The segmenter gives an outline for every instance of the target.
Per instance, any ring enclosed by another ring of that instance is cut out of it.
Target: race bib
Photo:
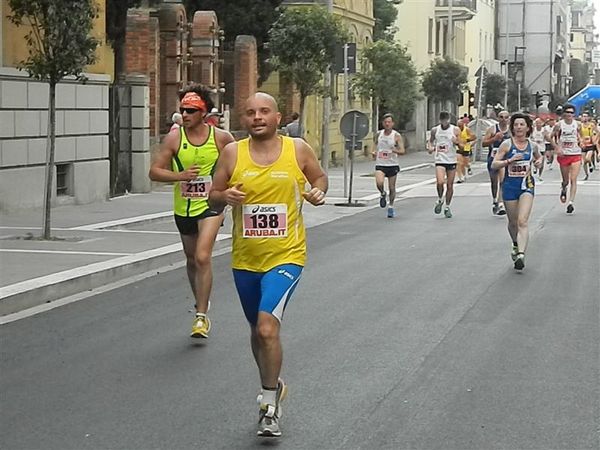
[[[390,160],[391,158],[392,152],[390,151],[380,150],[378,153],[378,158],[382,160]]]
[[[440,153],[447,153],[449,149],[449,146],[446,144],[439,144],[437,147],[437,151]]]
[[[194,180],[186,182],[180,182],[180,186],[181,196],[186,199],[195,198],[207,198],[212,185],[212,176],[202,176],[198,177]]]
[[[571,141],[566,141],[562,143],[563,148],[568,149],[573,148],[575,143]]]
[[[530,164],[530,160],[524,161],[515,161],[509,164],[508,169],[508,177],[525,177],[529,170]]]
[[[243,238],[278,238],[287,237],[287,204],[252,204],[242,206],[243,222]]]

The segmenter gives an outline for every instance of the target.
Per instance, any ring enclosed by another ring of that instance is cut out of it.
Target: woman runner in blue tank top
[[[533,203],[534,193],[534,180],[531,174],[531,166],[532,162],[539,168],[542,163],[542,157],[537,146],[532,144],[529,138],[533,128],[533,121],[528,115],[517,113],[510,118],[510,128],[513,138],[502,143],[492,163],[492,169],[507,168],[502,188],[508,219],[508,230],[513,243],[511,254],[515,269],[520,270],[524,269],[524,258],[528,240],[528,222]]]

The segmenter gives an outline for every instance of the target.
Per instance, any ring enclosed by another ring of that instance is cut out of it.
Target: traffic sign
[[[369,120],[367,115],[360,111],[354,110],[350,110],[341,117],[340,124],[340,131],[344,137],[350,140],[353,139],[356,141],[363,139],[369,132]]]

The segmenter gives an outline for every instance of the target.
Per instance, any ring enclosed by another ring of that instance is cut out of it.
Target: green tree
[[[118,81],[125,75],[125,46],[127,15],[127,9],[139,6],[142,0],[106,0],[106,33],[107,39],[114,51],[114,61],[115,77]]]
[[[336,47],[347,41],[348,35],[340,19],[334,16],[321,7],[312,6],[300,8],[286,8],[272,27],[269,33],[270,47],[272,54],[271,62],[274,69],[279,71],[284,77],[294,83],[300,94],[300,128],[303,133],[304,106],[307,96],[322,92],[321,83],[324,72],[333,60]]]
[[[373,37],[374,41],[381,40],[393,40],[393,37],[395,30],[392,26],[396,19],[398,12],[395,6],[403,2],[401,0],[373,0],[373,15],[375,19],[375,24],[373,32]]]
[[[355,75],[353,82],[353,89],[362,96],[373,98],[382,110],[392,112],[401,123],[410,120],[415,107],[416,102],[419,97],[418,74],[407,48],[398,43],[379,40],[362,50],[362,66],[371,68]]]
[[[467,68],[448,58],[441,59],[437,58],[432,62],[430,66],[422,75],[422,81],[421,85],[423,93],[429,98],[434,101],[456,103],[460,95],[467,87],[467,76],[468,72]]]
[[[267,44],[269,30],[280,14],[279,7],[283,0],[183,0],[190,16],[193,16],[194,12],[200,10],[211,10],[216,12],[220,26],[224,31],[224,45],[228,48],[233,48],[237,35],[250,35],[255,37],[257,43],[260,83],[268,78],[271,66],[267,63],[270,53]]]
[[[485,77],[484,82],[484,89],[483,93],[484,97],[484,105],[488,104],[493,105],[504,102],[505,83],[505,79],[503,75],[491,73]]]
[[[43,239],[51,239],[51,203],[54,167],[56,108],[56,84],[66,76],[73,76],[84,80],[83,68],[95,61],[95,51],[99,42],[90,35],[98,11],[93,0],[7,0],[12,13],[8,18],[17,26],[31,26],[25,38],[29,52],[28,58],[19,63],[19,68],[27,71],[30,77],[49,83],[49,100],[47,152],[45,188]]]

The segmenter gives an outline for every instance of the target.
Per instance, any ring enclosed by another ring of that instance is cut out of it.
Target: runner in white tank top
[[[386,198],[386,193],[384,187],[384,179],[388,178],[389,206],[387,212],[387,217],[392,219],[395,215],[394,204],[396,193],[396,178],[400,170],[399,163],[399,155],[404,154],[405,152],[403,141],[401,134],[393,129],[394,123],[391,113],[383,115],[383,129],[378,132],[375,146],[375,150],[372,154],[376,161],[375,174],[376,186],[380,193],[380,207],[385,208],[387,203]]]
[[[439,116],[440,124],[432,128],[428,145],[428,153],[435,153],[436,179],[436,187],[438,195],[438,200],[435,205],[434,210],[435,214],[440,214],[442,210],[444,191],[444,179],[446,179],[446,188],[444,214],[446,218],[451,218],[452,214],[449,206],[453,196],[453,186],[457,167],[456,145],[459,141],[459,128],[449,123],[450,115],[447,111],[442,111]]]
[[[536,144],[541,155],[543,156],[545,152],[546,146],[546,141],[545,139],[546,133],[544,129],[544,124],[542,119],[538,117],[534,123],[534,127],[531,133],[531,140]],[[544,159],[542,159],[542,163],[539,168],[535,167],[534,166],[533,173],[538,175],[538,180],[541,184],[543,182],[542,175],[544,167],[543,163]]]
[[[579,143],[583,137],[581,131],[581,124],[574,119],[575,107],[570,104],[566,104],[563,108],[563,118],[555,125],[552,136],[557,153],[557,159],[560,167],[562,179],[562,183],[560,195],[560,201],[564,204],[567,200],[567,189],[570,184],[569,195],[569,201],[566,211],[568,215],[574,213],[574,201],[577,189],[577,180],[581,165],[581,150]]]

